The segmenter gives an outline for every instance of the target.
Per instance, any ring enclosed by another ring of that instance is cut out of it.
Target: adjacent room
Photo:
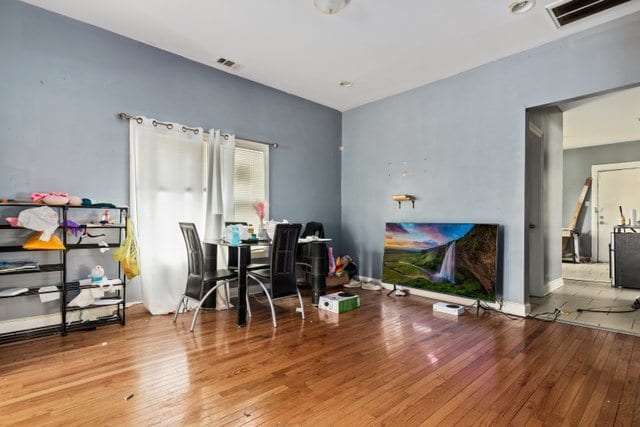
[[[0,425],[526,425],[635,425],[640,417],[640,227],[640,1],[574,0],[471,1],[462,8],[444,0],[393,2],[374,0],[187,1],[6,0],[0,3],[0,391]]]
[[[551,149],[545,149],[543,174],[547,189],[543,190],[543,224],[553,223],[552,228],[545,224],[545,241],[555,245],[558,239],[557,226],[560,215],[562,219],[561,256],[551,247],[545,266],[546,288],[531,296],[532,315],[560,321],[599,327],[622,332],[635,333],[640,326],[640,312],[633,307],[639,294],[640,278],[637,270],[640,260],[636,246],[638,224],[637,216],[640,200],[640,168],[637,163],[640,156],[640,119],[637,114],[640,103],[640,87],[636,86],[561,103],[541,110],[554,111],[553,115],[539,113],[538,124],[550,131],[549,122],[562,127],[562,135],[551,133],[543,136],[543,144],[556,145]]]

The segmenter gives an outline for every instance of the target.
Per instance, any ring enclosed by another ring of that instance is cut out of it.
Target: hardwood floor
[[[0,346],[0,425],[149,425],[153,424],[258,425],[455,425],[638,425],[640,421],[640,337],[555,323],[521,319],[513,320],[495,313],[467,313],[458,319],[432,313],[431,301],[417,297],[395,298],[373,291],[358,290],[363,304],[358,311],[335,315],[306,306],[307,318],[304,322],[294,310],[295,300],[280,302],[277,330],[272,329],[268,309],[253,302],[254,317],[246,328],[238,329],[234,322],[235,311],[204,313],[194,335],[187,331],[192,314],[181,315],[175,325],[169,316],[149,316],[140,306],[129,309],[126,328],[114,325],[90,331]]]

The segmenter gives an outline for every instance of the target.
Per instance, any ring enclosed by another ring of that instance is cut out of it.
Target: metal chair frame
[[[275,298],[272,296],[274,285],[278,281],[274,281],[274,274],[280,274],[290,276],[285,279],[293,282],[288,284],[290,288],[295,287],[300,306],[296,308],[296,312],[300,312],[304,320],[305,317],[304,306],[301,294],[296,282],[295,268],[296,266],[295,258],[296,252],[296,247],[301,228],[301,224],[278,224],[274,234],[271,259],[270,263],[269,278],[258,275],[257,272],[248,272],[248,276],[259,284],[266,296],[268,300],[272,317],[273,328],[277,327],[274,303],[274,299],[276,299],[293,296],[293,291],[288,295],[284,295]],[[291,259],[287,259],[283,266],[277,258],[277,254],[283,249],[278,246],[282,244],[290,245],[284,249],[287,253],[287,257],[291,257]],[[288,239],[283,242],[283,233],[292,232]],[[292,271],[278,271],[282,269],[292,269]],[[277,280],[283,281],[282,277]],[[247,301],[247,306],[249,310],[249,304]],[[267,283],[270,285],[268,288]]]
[[[190,331],[193,332],[204,301],[215,291],[219,288],[224,285],[227,307],[228,311],[230,307],[229,302],[229,283],[234,280],[237,280],[237,272],[221,269],[210,272],[204,272],[204,258],[202,246],[194,223],[179,223],[185,242],[187,253],[189,259],[187,284],[175,310],[173,321],[175,323],[182,308],[183,312],[188,310],[188,302],[190,299],[198,302],[190,327]],[[203,294],[205,286],[214,282],[217,282],[207,292]],[[251,312],[248,303],[248,295],[247,297],[248,314],[251,318]]]

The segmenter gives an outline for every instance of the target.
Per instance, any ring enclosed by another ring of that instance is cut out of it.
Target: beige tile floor
[[[579,264],[567,263],[562,263],[562,278],[567,279],[578,280],[610,282],[609,273],[609,263],[583,263]]]
[[[530,297],[531,315],[546,319],[552,319],[556,308],[562,310],[562,314],[557,317],[557,321],[591,327],[621,332],[640,336],[640,309],[630,313],[600,313],[586,312],[577,310],[587,308],[613,311],[630,309],[633,302],[636,298],[640,298],[640,289],[624,289],[611,287],[609,283],[592,281],[564,279],[564,285],[543,298]]]

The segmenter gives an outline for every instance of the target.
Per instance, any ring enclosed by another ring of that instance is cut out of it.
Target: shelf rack
[[[62,233],[62,240],[66,250],[53,250],[60,254],[60,262],[40,265],[37,270],[25,270],[0,273],[0,284],[5,276],[58,272],[61,278],[56,283],[42,284],[35,286],[23,286],[29,290],[20,294],[0,297],[0,304],[4,304],[7,299],[12,298],[31,297],[49,293],[60,293],[60,305],[61,323],[53,325],[33,328],[0,334],[0,344],[15,341],[34,338],[59,333],[64,336],[70,331],[94,329],[98,326],[117,323],[125,326],[126,284],[126,279],[118,262],[117,267],[117,277],[121,280],[121,284],[115,284],[109,289],[116,294],[112,299],[118,300],[109,305],[95,304],[83,307],[69,307],[69,291],[82,290],[101,287],[97,285],[80,285],[78,281],[68,281],[69,253],[79,250],[93,250],[103,248],[118,248],[125,237],[128,208],[123,206],[110,207],[100,206],[49,206],[58,211],[62,220],[61,224],[58,228],[58,232]],[[72,229],[67,226],[67,220],[70,212],[78,209],[119,211],[119,222],[115,224],[78,224],[87,231],[112,229],[118,230],[117,237],[105,245],[91,243],[71,242],[75,238],[69,236],[68,231]],[[94,308],[102,308],[110,306],[116,307],[113,314],[90,321],[67,322],[67,313]],[[0,247],[0,253],[23,252],[42,252],[39,250],[26,250],[22,246],[6,245]],[[26,208],[39,207],[44,205],[25,202],[12,202],[8,203],[0,203],[0,208],[9,207]],[[0,224],[0,230],[27,230],[22,227],[13,227],[7,224]],[[41,287],[56,286],[57,290],[41,291]]]

